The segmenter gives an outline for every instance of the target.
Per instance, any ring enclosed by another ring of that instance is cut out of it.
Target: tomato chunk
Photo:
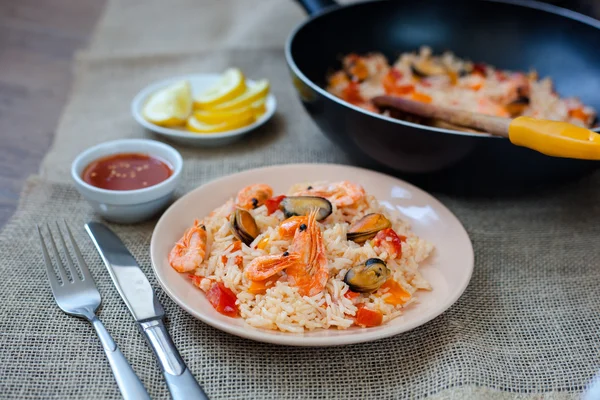
[[[243,259],[242,256],[238,255],[237,255],[235,259],[235,263],[238,267],[242,267],[243,263]],[[224,255],[222,255],[221,258],[222,263],[225,264],[228,262],[228,257]]]
[[[349,83],[349,79],[345,72],[343,71],[339,71],[330,76],[329,81],[329,85],[332,86],[336,87],[348,84]]]
[[[201,280],[205,278],[204,277],[193,274],[189,274],[188,276],[192,282],[195,286],[200,287]]]
[[[352,76],[354,78],[361,81],[369,77],[369,71],[365,63],[362,59],[358,58],[350,67],[349,65],[349,72]]]
[[[251,294],[265,294],[268,288],[273,287],[281,276],[280,274],[276,274],[264,280],[260,281],[252,281],[248,290]]]
[[[403,77],[403,73],[398,70],[394,68],[392,68],[389,70],[389,74],[394,78],[397,80],[401,80]]]
[[[582,107],[578,107],[580,108],[576,108],[569,111],[569,116],[575,118],[582,120],[584,122],[586,122],[588,118],[589,117],[587,113],[585,113]]]
[[[472,84],[470,87],[471,90],[475,91],[479,91],[483,86],[483,84],[481,83],[475,83],[477,84]]]
[[[220,313],[232,317],[236,317],[238,314],[238,310],[236,303],[237,298],[234,292],[229,289],[221,282],[215,282],[206,294],[207,297],[212,306]]]
[[[478,74],[485,77],[486,75],[486,65],[482,63],[475,63],[473,66],[472,72],[476,74]]]
[[[358,309],[355,320],[356,324],[363,327],[372,327],[377,326],[382,324],[383,320],[383,314],[379,311],[371,310],[365,307],[362,307]]]
[[[402,78],[402,74],[398,71],[392,69],[382,78],[382,84],[386,93],[386,94],[399,96],[409,94],[414,91],[414,85],[410,84],[400,85],[396,82]]]
[[[411,297],[410,293],[405,290],[400,284],[393,279],[388,279],[380,288],[380,290],[389,290],[385,293],[388,294],[384,301],[389,304],[395,305],[400,305],[406,303]]]
[[[430,103],[432,102],[432,98],[428,95],[424,93],[414,91],[416,92],[412,93],[412,98],[413,100],[425,103]]]
[[[360,293],[349,290],[343,295],[348,299],[352,300],[354,299],[360,295]]]
[[[268,210],[268,215],[272,214],[279,209],[279,207],[280,203],[287,197],[284,195],[279,195],[281,196],[277,196],[267,199],[264,203]]]
[[[242,246],[242,242],[238,240],[236,240],[228,247],[227,251],[231,253],[241,250]]]
[[[360,88],[358,82],[350,82],[343,90],[341,95],[342,99],[350,103],[355,104],[365,102],[360,93]]]
[[[378,232],[374,239],[374,245],[383,249],[388,253],[389,257],[393,259],[400,258],[402,255],[402,242],[407,240],[405,236],[399,236],[392,228],[388,228]]]
[[[237,241],[233,242],[226,250],[227,252],[231,253],[242,250],[241,249],[241,241]],[[242,256],[238,255],[237,254],[235,262],[237,266],[238,264],[241,268],[243,260]],[[228,262],[228,258],[226,255],[222,255],[221,258],[222,263],[225,264]]]

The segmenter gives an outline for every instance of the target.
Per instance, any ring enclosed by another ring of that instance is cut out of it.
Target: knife
[[[157,299],[147,278],[132,255],[117,235],[105,225],[95,222],[86,223],[85,228],[99,252],[118,291],[134,318],[140,330],[157,358],[169,390],[174,400],[190,399],[209,399],[193,376],[178,352],[163,323],[164,309]]]

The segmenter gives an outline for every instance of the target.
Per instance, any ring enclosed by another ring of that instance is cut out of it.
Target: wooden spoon
[[[591,160],[600,160],[600,135],[588,129],[564,122],[542,120],[529,117],[519,117],[514,119],[499,117],[442,107],[393,96],[377,96],[372,101],[379,109],[390,109],[448,123],[456,126],[470,128],[498,136],[508,138],[513,144],[529,148],[550,156]]]

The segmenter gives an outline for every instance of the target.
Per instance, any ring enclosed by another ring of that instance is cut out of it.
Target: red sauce
[[[146,154],[136,153],[121,153],[98,159],[90,163],[83,171],[82,178],[85,182],[91,185],[102,189],[115,190],[134,190],[149,187],[157,184],[169,178],[173,172],[172,168],[166,163],[159,159]]]

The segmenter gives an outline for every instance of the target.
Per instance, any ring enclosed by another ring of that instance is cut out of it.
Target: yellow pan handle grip
[[[529,148],[550,156],[557,157],[592,160],[600,160],[600,135],[590,130],[567,123],[544,120],[540,120],[528,117],[518,117],[511,122],[509,126],[509,139],[513,144]]]

